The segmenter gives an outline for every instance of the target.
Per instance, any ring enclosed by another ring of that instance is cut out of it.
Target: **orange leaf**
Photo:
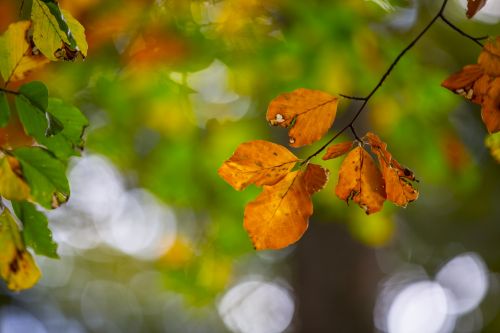
[[[291,127],[289,131],[289,142],[292,147],[298,147],[312,143],[320,139],[327,133],[335,118],[338,104],[338,98],[324,92],[300,88],[290,93],[286,93],[279,96],[272,100],[268,108],[266,117],[272,126],[278,126],[287,128]]]
[[[350,142],[345,142],[332,145],[328,147],[327,151],[323,157],[321,158],[324,160],[334,159],[335,158],[341,156],[345,154],[352,148],[353,142],[348,141]]]
[[[328,178],[328,171],[317,165],[309,164],[305,171],[297,171],[288,173],[281,181],[272,186],[265,185],[261,194],[246,206],[244,216],[244,226],[253,242],[255,248],[259,250],[266,249],[281,249],[299,240],[308,227],[308,220],[313,212],[313,205],[311,199],[312,194],[320,190],[326,185]]]
[[[283,146],[266,141],[260,140],[256,140],[239,145],[233,155],[219,168],[218,172],[221,177],[232,186],[239,191],[251,184],[256,184],[257,186],[268,185],[274,185],[287,175],[295,165],[298,160],[296,156]]]
[[[341,199],[347,202],[351,199],[364,209],[367,214],[374,213],[382,209],[385,198],[384,184],[382,176],[375,164],[372,158],[362,147],[358,146],[349,153],[342,163],[339,172],[339,180],[335,190],[337,196]]]
[[[481,114],[484,123],[491,134],[500,131],[500,91],[498,78],[500,77],[500,36],[496,40],[488,42],[484,47],[478,59],[478,64],[465,66],[461,71],[452,75],[443,82],[442,86],[482,106]]]
[[[486,3],[486,0],[468,0],[466,16],[470,19],[471,18],[482,8],[483,8]]]
[[[376,135],[369,132],[366,137],[371,147],[373,153],[377,155],[380,166],[381,166],[383,178],[385,183],[385,188],[387,199],[399,206],[406,207],[407,204],[417,199],[419,193],[410,182],[416,180],[412,171],[400,165],[387,150],[387,145]]]

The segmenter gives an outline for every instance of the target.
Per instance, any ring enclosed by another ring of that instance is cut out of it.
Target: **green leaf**
[[[86,117],[81,113],[79,109],[62,101],[62,100],[54,98],[50,98],[47,113],[61,122],[63,129],[57,134],[53,136],[40,138],[38,142],[44,145],[56,155],[59,159],[64,160],[68,159],[71,156],[79,155],[80,150],[83,148],[83,142],[82,137],[84,130],[88,124]]]
[[[85,39],[84,27],[66,11],[62,12],[55,0],[33,0],[31,16],[33,23],[33,41],[40,51],[48,58],[53,61],[62,60],[73,60],[79,55],[85,59],[88,46]]]
[[[32,147],[28,148],[18,148],[11,153],[18,159],[21,164],[23,175],[31,189],[31,194],[34,200],[44,207],[49,209],[58,207],[60,203],[65,202],[69,196],[69,185],[65,173],[65,165],[60,161],[54,157],[47,151],[39,147]]]
[[[57,134],[59,132],[63,129],[63,125],[60,120],[59,120],[51,114],[46,112],[48,105],[48,91],[45,85],[41,82],[37,81],[33,81],[22,86],[19,90],[20,94],[15,97],[15,102],[19,117],[24,127],[27,134],[34,137],[37,141],[41,141],[45,137]]]
[[[26,245],[32,248],[38,254],[53,258],[58,258],[57,249],[57,243],[55,243],[52,237],[52,233],[48,225],[48,221],[45,215],[41,212],[37,210],[36,206],[31,203],[24,201],[12,201],[12,206],[15,213],[23,225],[22,234]]]
[[[5,127],[7,124],[10,118],[10,108],[7,99],[6,95],[4,92],[0,92],[0,127]]]

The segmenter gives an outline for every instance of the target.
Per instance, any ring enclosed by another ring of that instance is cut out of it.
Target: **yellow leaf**
[[[6,207],[4,210],[0,216],[0,275],[7,283],[8,288],[15,291],[31,288],[39,279],[41,274],[32,256],[26,249],[20,234],[19,227]]]
[[[49,2],[47,3],[41,0],[33,0],[31,15],[33,23],[33,40],[38,49],[49,59],[53,61],[64,60],[73,60],[79,56],[86,57],[88,46],[86,40],[83,26],[66,11],[61,11],[56,3]],[[66,24],[67,28],[61,25]]]
[[[374,213],[382,209],[385,198],[384,184],[381,173],[376,166],[372,158],[363,148],[358,146],[349,153],[342,163],[339,172],[339,179],[335,191],[337,196],[341,199],[347,201],[352,200],[365,210],[367,214]]]
[[[292,147],[298,147],[312,143],[322,138],[328,131],[332,125],[335,118],[338,104],[338,98],[321,91],[300,88],[290,93],[286,93],[279,96],[272,100],[268,108],[266,117],[272,126],[278,126],[287,128],[291,127],[289,131],[289,142]]]
[[[256,140],[239,145],[234,153],[218,170],[219,175],[237,190],[242,190],[250,184],[255,184],[258,186],[275,184],[288,174],[295,165],[298,160],[296,156],[283,146],[266,141],[260,140]]]
[[[11,200],[26,200],[30,198],[30,189],[23,179],[19,177],[14,170],[20,173],[20,169],[19,162],[15,158],[6,156],[0,159],[0,195],[6,199]]]
[[[391,201],[395,204],[402,207],[406,207],[408,203],[417,199],[419,194],[417,190],[413,186],[410,182],[416,180],[412,171],[401,166],[392,156],[387,150],[387,144],[380,140],[377,135],[368,132],[366,136],[371,147],[373,153],[377,155],[379,163],[381,167],[384,180],[387,199]]]
[[[327,151],[323,157],[321,158],[324,160],[334,159],[335,158],[341,156],[345,154],[352,148],[353,144],[353,142],[342,142],[344,143],[340,143],[332,145],[328,147]]]
[[[8,29],[0,39],[0,71],[5,82],[11,82],[23,80],[29,72],[44,65],[50,61],[44,56],[40,54],[34,54],[33,50],[28,39],[29,38],[28,33],[31,25],[31,21],[21,21],[9,25]]]
[[[305,171],[297,171],[288,173],[281,181],[272,186],[264,185],[262,193],[253,201],[246,206],[244,216],[244,226],[251,238],[255,248],[259,250],[266,249],[281,249],[297,241],[303,234],[308,226],[308,220],[313,212],[313,205],[311,199],[312,194],[320,190],[326,185],[328,178],[328,171],[317,165],[309,164]]]

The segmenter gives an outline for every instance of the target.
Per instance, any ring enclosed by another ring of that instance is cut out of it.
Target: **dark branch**
[[[364,100],[367,98],[365,97],[360,97],[352,96],[341,94],[338,95],[340,96],[347,99],[356,100]]]
[[[20,94],[19,92],[10,90],[3,88],[0,87],[0,91],[6,93],[15,95],[19,95]]]
[[[444,16],[444,11],[449,0],[444,0],[438,12],[416,37],[400,52],[383,75],[379,81],[369,94],[365,97],[356,97],[344,95],[339,95],[345,98],[356,100],[362,100],[363,102],[349,123],[338,132],[322,146],[302,162],[301,165],[306,163],[323,151],[327,146],[348,129],[350,129],[357,141],[361,141],[354,128],[354,123],[365,108],[370,99],[378,90],[383,84],[392,71],[402,58],[422,37],[433,25],[440,18],[451,27],[458,32],[482,46],[482,44],[478,41],[485,37],[475,38],[464,32],[447,20]]]
[[[454,30],[463,36],[471,40],[477,44],[482,47],[484,46],[480,41],[488,38],[488,36],[476,37],[474,37],[468,34],[449,21],[444,15],[443,13],[440,13],[439,18],[440,16],[441,20]]]

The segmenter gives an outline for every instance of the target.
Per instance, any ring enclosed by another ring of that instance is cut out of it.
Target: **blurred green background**
[[[51,94],[79,106],[90,120],[83,157],[73,159],[69,174],[73,192],[68,205],[48,213],[55,238],[59,243],[60,260],[36,257],[44,276],[35,289],[13,294],[0,284],[0,332],[8,332],[361,332],[421,333],[474,332],[500,332],[500,177],[498,166],[483,143],[487,136],[478,107],[440,87],[442,80],[468,63],[475,63],[481,48],[439,21],[400,62],[355,125],[360,135],[372,130],[388,143],[390,152],[402,163],[414,171],[419,181],[420,198],[403,210],[386,203],[382,212],[368,217],[355,205],[348,206],[336,198],[333,192],[340,161],[316,161],[331,170],[331,184],[314,198],[315,211],[305,236],[295,245],[280,251],[255,252],[242,226],[244,205],[260,192],[254,187],[237,193],[217,175],[217,169],[241,142],[263,139],[286,145],[286,131],[270,127],[264,119],[268,102],[277,95],[301,87],[358,96],[366,96],[398,54],[436,13],[442,1],[420,0],[378,1],[212,0],[206,1],[172,0],[60,0],[61,4],[85,25],[90,50],[84,63],[52,63],[29,77],[45,82]],[[491,0],[472,22],[465,19],[465,1],[450,1],[445,16],[472,35],[499,35],[500,2]],[[348,123],[360,102],[343,99],[331,135]],[[1,31],[17,19],[17,1],[0,2]],[[303,158],[319,147],[321,143],[292,152]]]

